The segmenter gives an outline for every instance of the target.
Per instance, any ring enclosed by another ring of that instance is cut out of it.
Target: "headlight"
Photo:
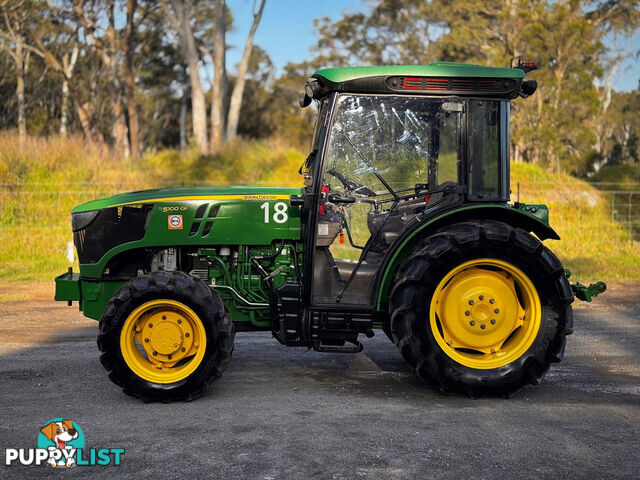
[[[73,232],[81,230],[87,227],[96,217],[101,210],[95,210],[93,211],[82,212],[72,213],[72,228]]]

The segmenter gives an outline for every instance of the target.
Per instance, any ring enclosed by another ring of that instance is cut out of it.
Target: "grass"
[[[258,142],[240,141],[231,144],[215,155],[202,156],[191,150],[183,153],[171,150],[147,154],[137,161],[116,159],[109,152],[83,143],[81,138],[29,138],[24,148],[19,150],[16,134],[0,133],[0,282],[52,281],[54,276],[64,272],[69,265],[66,255],[68,241],[72,240],[70,228],[70,210],[80,203],[119,192],[166,186],[189,185],[215,185],[236,184],[296,186],[301,184],[297,171],[305,156],[276,139]]]
[[[183,153],[171,150],[148,154],[138,161],[122,160],[113,157],[106,151],[84,144],[80,138],[30,138],[22,151],[18,147],[16,135],[5,133],[0,136],[0,284],[38,282],[52,282],[53,277],[67,270],[66,249],[71,238],[69,212],[76,205],[94,198],[124,191],[172,185],[205,184],[213,185],[240,184],[297,186],[302,182],[296,171],[305,157],[279,140],[234,142],[216,155],[202,156],[190,150]],[[515,164],[512,168],[512,189],[520,182],[521,201],[547,203],[550,208],[552,226],[557,229],[562,238],[560,242],[547,242],[574,274],[573,278],[583,282],[598,279],[609,281],[640,281],[640,243],[632,240],[624,227],[612,220],[607,198],[587,184],[569,176],[553,174],[529,164]],[[14,298],[6,289],[0,299]],[[21,289],[16,298],[23,298],[28,292]]]
[[[560,234],[561,241],[549,240],[545,242],[561,259],[566,267],[572,271],[572,281],[578,280],[583,283],[596,280],[613,281],[640,281],[640,242],[632,238],[626,224],[612,220],[610,201],[604,194],[588,184],[569,175],[553,173],[531,164],[518,163],[511,166],[511,190],[516,193],[518,182],[520,187],[520,201],[527,203],[545,203],[549,206],[551,226]]]

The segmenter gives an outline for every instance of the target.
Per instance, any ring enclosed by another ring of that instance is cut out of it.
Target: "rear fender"
[[[376,310],[387,310],[387,296],[390,290],[395,272],[402,262],[428,237],[447,225],[472,220],[496,220],[535,234],[541,240],[549,239],[560,240],[559,235],[549,226],[547,206],[541,204],[531,205],[527,204],[505,205],[467,205],[430,218],[420,219],[408,229],[404,231],[391,247],[380,270],[382,274],[376,284]]]

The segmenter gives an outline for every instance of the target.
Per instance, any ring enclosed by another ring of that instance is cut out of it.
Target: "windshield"
[[[418,97],[380,96],[345,96],[338,97],[327,157],[327,173],[336,178],[335,171],[347,177],[363,187],[347,188],[351,194],[372,196],[370,192],[380,195],[392,194],[389,189],[398,192],[413,190],[419,184],[428,184],[431,189],[447,181],[456,182],[458,177],[458,149],[463,104],[455,100]],[[338,188],[343,180],[338,177],[335,182]]]

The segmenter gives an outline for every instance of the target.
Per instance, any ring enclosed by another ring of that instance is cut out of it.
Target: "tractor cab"
[[[310,305],[369,305],[374,302],[375,282],[387,255],[406,234],[431,217],[464,204],[494,203],[505,204],[509,201],[509,100],[519,93],[524,75],[522,70],[439,63],[420,67],[373,67],[321,70],[310,79],[300,100],[303,106],[316,99],[319,114],[311,153],[304,166],[307,215],[305,238],[310,253],[312,283]]]

